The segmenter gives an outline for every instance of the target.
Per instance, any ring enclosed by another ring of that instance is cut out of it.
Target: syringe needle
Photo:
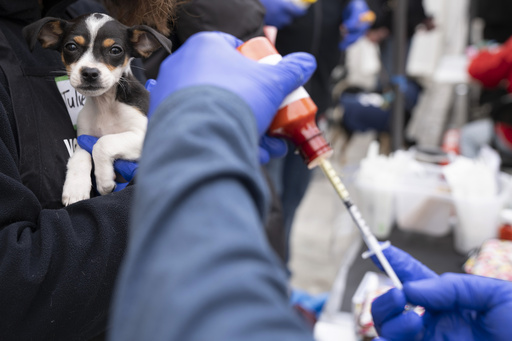
[[[386,273],[393,283],[395,287],[401,290],[403,286],[393,269],[384,255],[377,240],[362,217],[362,216],[356,205],[353,204],[350,198],[349,193],[331,164],[327,159],[322,158],[319,165],[331,183],[346,207],[359,230],[367,246],[376,256]]]

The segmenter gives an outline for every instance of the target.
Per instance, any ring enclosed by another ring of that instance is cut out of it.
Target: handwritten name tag
[[[83,95],[76,91],[71,85],[68,76],[61,76],[55,78],[56,83],[64,102],[71,119],[72,123],[76,131],[76,126],[78,114],[83,107],[85,103],[86,99]]]

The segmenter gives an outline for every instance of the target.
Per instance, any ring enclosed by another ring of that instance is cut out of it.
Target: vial
[[[333,153],[333,151],[316,124],[315,117],[317,110],[316,106],[305,89],[301,86],[288,95],[281,104],[278,111],[267,132],[268,135],[287,139],[293,143],[309,168],[313,168],[319,164],[322,160],[330,157]],[[283,58],[268,39],[264,37],[257,37],[249,40],[237,48],[243,55],[253,60],[263,63],[275,65]]]

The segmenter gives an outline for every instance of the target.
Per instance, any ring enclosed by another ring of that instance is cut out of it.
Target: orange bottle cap
[[[265,37],[257,37],[251,39],[240,46],[236,49],[242,54],[250,59],[257,61],[261,59],[270,55],[279,54],[278,52],[269,40]]]

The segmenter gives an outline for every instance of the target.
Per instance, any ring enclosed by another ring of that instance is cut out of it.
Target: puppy
[[[149,27],[142,25],[127,27],[105,14],[96,13],[85,15],[69,21],[50,17],[44,18],[24,28],[23,34],[32,50],[38,40],[44,48],[53,49],[60,52],[72,86],[86,97],[86,102],[77,119],[77,135],[91,135],[99,138],[93,149],[92,156],[77,145],[75,151],[68,161],[66,177],[62,197],[63,204],[67,206],[75,202],[89,198],[92,185],[91,172],[93,159],[97,190],[102,195],[112,192],[115,186],[114,160],[119,159],[137,161],[140,155],[147,124],[147,112],[149,105],[149,93],[134,77],[130,68],[130,62],[135,57],[148,57],[153,52],[161,47],[171,54],[172,43],[166,37]]]

